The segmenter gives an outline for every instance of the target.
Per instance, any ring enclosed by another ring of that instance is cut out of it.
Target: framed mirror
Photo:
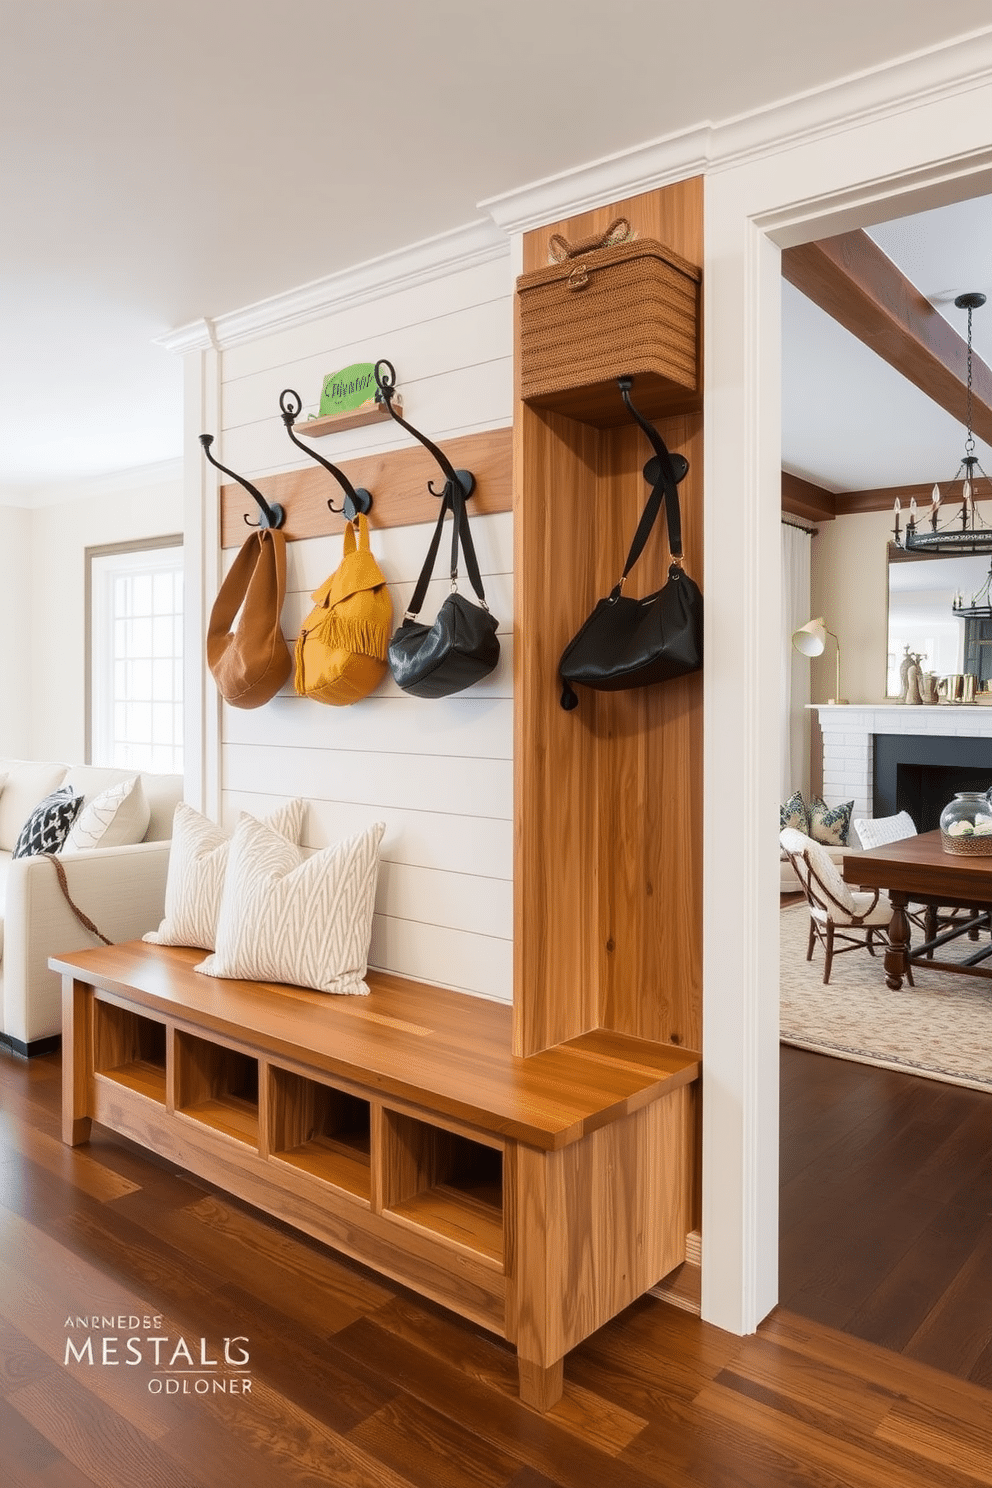
[[[890,542],[887,557],[887,657],[886,698],[900,697],[900,666],[907,648],[923,656],[922,668],[941,677],[956,673],[974,673],[980,690],[992,683],[992,619],[965,620],[952,613],[955,596],[960,595],[966,605],[981,590],[990,573],[990,556],[908,552]]]

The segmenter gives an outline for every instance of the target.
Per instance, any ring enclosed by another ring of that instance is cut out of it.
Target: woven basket
[[[943,851],[954,855],[971,856],[992,856],[992,834],[963,836],[953,837],[942,830],[941,835]]]
[[[518,278],[521,395],[525,401],[601,426],[625,423],[628,416],[617,390],[617,378],[628,375],[636,377],[638,408],[650,416],[691,408],[699,393],[697,343],[700,271],[654,239],[635,239],[617,245],[583,252]]]

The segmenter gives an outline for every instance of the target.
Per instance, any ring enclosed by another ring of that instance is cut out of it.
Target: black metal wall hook
[[[329,498],[326,505],[334,513],[344,515],[349,522],[355,521],[359,513],[366,514],[372,509],[373,497],[366,488],[354,488],[344,472],[313,450],[301,442],[294,432],[293,425],[302,410],[302,402],[298,394],[292,389],[285,389],[280,396],[280,411],[289,438],[297,447],[326,469],[335,479],[345,492],[342,507],[335,507]]]
[[[475,486],[475,477],[471,472],[462,469],[456,470],[444,454],[435,444],[397,413],[393,406],[392,400],[396,392],[396,375],[394,367],[387,359],[381,359],[375,364],[374,375],[377,386],[376,401],[385,404],[391,417],[417,439],[436,459],[445,477],[446,483],[455,482],[460,485],[466,499],[472,494]],[[436,490],[433,481],[428,481],[428,490],[436,497],[444,497],[446,489]]]
[[[269,504],[260,491],[248,481],[217,461],[210,452],[214,436],[209,434],[200,434],[199,439],[205,455],[209,462],[219,470],[228,475],[248,492],[258,504],[261,514],[259,522],[251,522],[245,513],[244,522],[251,527],[278,529],[285,524],[285,509],[279,504]]]
[[[689,464],[686,458],[680,454],[669,452],[657,431],[637,410],[633,405],[629,394],[635,381],[632,376],[618,378],[618,385],[624,402],[630,414],[647,436],[655,452],[655,456],[650,459],[643,468],[644,479],[653,486],[660,476],[662,457],[668,458],[671,463],[676,484],[680,483],[688,472]]]

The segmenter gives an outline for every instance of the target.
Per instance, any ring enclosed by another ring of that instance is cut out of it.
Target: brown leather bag
[[[243,545],[222,584],[212,608],[207,636],[207,661],[222,696],[234,707],[249,709],[264,705],[279,691],[292,672],[293,659],[279,626],[285,593],[286,575],[285,537],[280,530],[264,528],[251,535]],[[237,626],[230,629],[237,616]]]

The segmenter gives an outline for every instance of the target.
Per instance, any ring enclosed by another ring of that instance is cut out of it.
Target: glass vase
[[[945,806],[941,814],[940,823],[942,846],[945,852],[961,855],[992,855],[992,805],[987,794],[975,791],[956,793],[952,801]]]

